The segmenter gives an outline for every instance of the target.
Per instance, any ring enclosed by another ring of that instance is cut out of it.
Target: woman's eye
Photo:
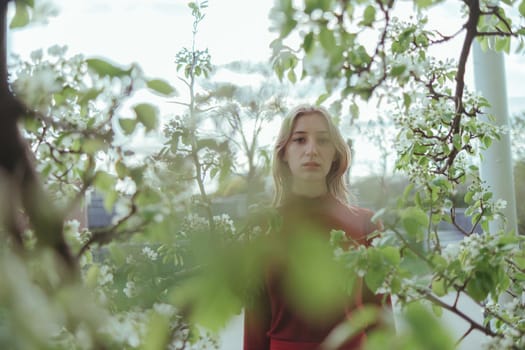
[[[299,143],[303,143],[307,140],[303,137],[298,137],[291,140],[294,142]]]
[[[323,139],[318,139],[318,143],[322,145],[325,144],[329,143],[331,141],[327,138],[321,138]]]

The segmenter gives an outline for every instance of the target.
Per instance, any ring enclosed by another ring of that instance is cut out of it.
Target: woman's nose
[[[318,146],[316,142],[314,141],[312,141],[307,144],[307,149],[306,151],[308,155],[316,155],[317,153],[317,148]]]

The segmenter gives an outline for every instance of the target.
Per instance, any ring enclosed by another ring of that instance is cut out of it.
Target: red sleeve
[[[252,304],[251,303],[245,307],[244,316],[244,331],[243,350],[270,350],[270,340],[267,334],[269,330],[271,322],[271,312],[266,290],[261,290],[259,294]]]

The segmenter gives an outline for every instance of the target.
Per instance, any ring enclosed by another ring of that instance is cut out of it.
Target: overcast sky
[[[11,32],[10,45],[12,51],[27,56],[33,49],[47,48],[55,44],[68,45],[70,54],[82,53],[87,56],[102,56],[124,65],[137,61],[149,77],[160,77],[172,82],[178,81],[174,61],[176,53],[184,46],[189,47],[191,42],[191,13],[185,0],[51,0],[60,11],[57,17],[51,18],[46,26],[34,25]],[[221,64],[237,60],[266,61],[270,55],[269,43],[277,36],[270,31],[269,13],[273,0],[209,0],[209,7],[198,34],[197,43],[199,48],[209,48],[213,64]],[[525,90],[522,86],[525,79],[525,60],[523,55],[511,54],[505,58],[510,114],[525,110]],[[452,34],[458,26],[459,11],[455,3],[449,1],[447,6],[437,6],[429,19],[431,24],[441,28],[444,34]],[[461,40],[457,40],[452,45],[436,47],[432,54],[458,59]],[[402,2],[397,5],[403,8],[399,13],[403,16],[412,15],[410,2]],[[472,62],[467,66],[467,82],[472,80]]]
[[[15,31],[12,35],[11,46],[14,52],[26,53],[39,47],[45,48],[55,44],[68,44],[71,53],[82,53],[86,55],[101,55],[124,64],[138,61],[148,74],[158,76],[175,77],[175,67],[173,63],[176,53],[184,46],[189,47],[191,42],[192,16],[185,0],[52,0],[60,10],[59,16],[50,19],[48,26],[33,26]],[[211,0],[197,37],[197,45],[202,48],[208,48],[212,56],[213,63],[219,64],[242,59],[258,61],[268,59],[270,52],[268,45],[274,35],[268,31],[269,23],[268,14],[272,1]]]
[[[175,79],[176,74],[173,62],[176,54],[182,47],[190,45],[192,19],[186,0],[36,0],[37,3],[53,2],[60,12],[58,16],[50,19],[47,26],[35,25],[11,33],[11,50],[25,55],[36,48],[46,48],[55,44],[67,44],[70,52],[104,56],[123,64],[139,62],[148,75],[163,77],[169,80]],[[209,49],[214,65],[237,60],[266,61],[270,54],[269,44],[277,35],[269,31],[270,24],[268,13],[273,3],[272,0],[257,1],[235,0],[210,0],[205,19],[201,25],[197,40],[199,47]],[[524,97],[522,83],[525,79],[525,56],[512,54],[506,58],[508,93],[510,98]],[[451,30],[457,28],[458,8],[454,6],[454,2],[447,2],[451,5],[437,7],[430,19],[431,24],[443,28],[444,34],[450,34]],[[460,41],[458,39],[454,49],[439,47],[437,53],[442,55],[455,54]],[[407,8],[399,14],[410,14],[410,2],[401,2],[397,5]]]

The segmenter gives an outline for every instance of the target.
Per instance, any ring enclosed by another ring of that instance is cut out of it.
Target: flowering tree
[[[366,100],[380,98],[396,126],[397,170],[408,175],[411,183],[394,207],[381,210],[375,218],[384,220],[386,228],[371,248],[354,251],[339,251],[339,258],[346,262],[351,274],[358,270],[372,291],[396,294],[400,307],[408,309],[408,319],[414,321],[413,306],[419,303],[430,305],[438,316],[445,309],[462,318],[469,326],[458,342],[474,330],[489,336],[487,347],[517,349],[524,346],[524,307],[520,298],[523,292],[524,255],[520,247],[522,238],[502,227],[496,232],[489,232],[489,222],[499,217],[505,202],[493,197],[480,178],[476,160],[480,150],[488,148],[501,131],[481,119],[483,110],[490,102],[468,90],[465,84],[465,68],[473,41],[478,39],[482,47],[509,52],[512,40],[517,42],[518,53],[523,49],[525,1],[509,1],[499,3],[480,1],[464,1],[461,10],[463,22],[457,32],[448,36],[428,27],[427,13],[429,17],[434,6],[444,6],[434,1],[414,1],[415,15],[406,21],[399,20],[395,12],[399,2],[393,1],[283,1],[274,7],[273,17],[279,36],[272,44],[275,52],[274,66],[277,74],[293,79],[302,71],[302,77],[323,76],[326,93],[320,96],[319,102],[336,93],[340,95],[340,103],[346,103],[354,117],[358,115],[357,97]],[[463,36],[463,40],[457,60],[439,61],[427,53],[430,48]],[[464,199],[468,207],[465,212],[472,220],[472,225],[465,227],[456,220],[456,208],[452,199],[457,188],[466,182],[471,182]],[[452,223],[465,237],[458,245],[442,246],[437,225],[444,221]],[[450,348],[429,329],[421,329],[412,322],[413,332],[423,334],[418,344],[425,348]],[[463,312],[458,301],[462,295],[468,295],[484,312],[484,321],[480,322]],[[286,40],[292,35],[299,36],[300,47],[295,47]],[[379,335],[373,341],[375,345],[390,341]],[[499,303],[501,295],[511,296],[511,303]],[[453,301],[449,304],[440,297],[453,293]],[[473,232],[479,227],[483,232],[482,236]],[[370,37],[376,37],[378,41],[370,42]]]

